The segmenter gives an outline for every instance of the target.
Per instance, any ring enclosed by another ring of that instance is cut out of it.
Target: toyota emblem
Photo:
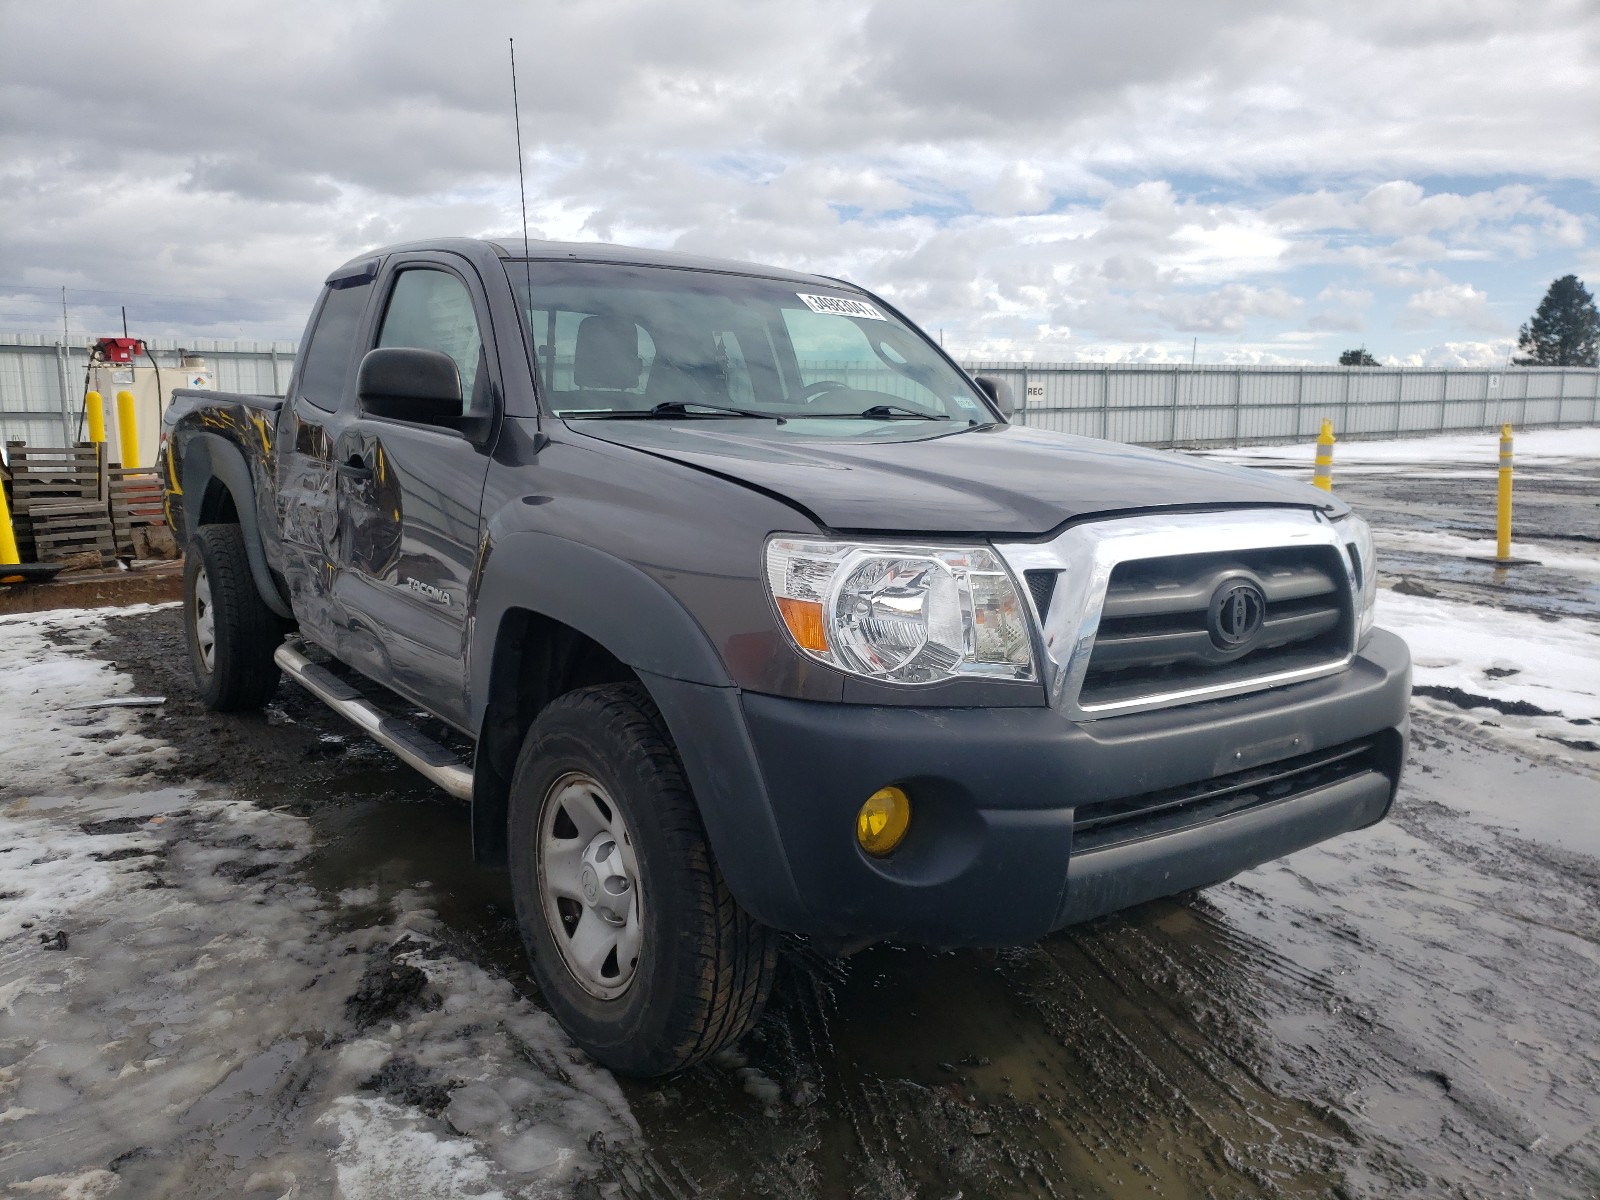
[[[1221,586],[1213,596],[1209,607],[1208,626],[1212,640],[1221,650],[1237,651],[1253,643],[1263,626],[1267,599],[1260,588],[1252,582],[1234,579]]]

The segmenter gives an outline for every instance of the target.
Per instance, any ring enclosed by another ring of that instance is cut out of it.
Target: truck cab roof
[[[529,239],[526,257],[531,260],[564,260],[666,267],[757,276],[813,285],[838,286],[839,281],[819,275],[733,259],[716,258],[677,251],[640,248],[601,242],[576,242]],[[442,238],[391,245],[358,255],[328,275],[329,282],[352,276],[396,253],[439,252],[458,254],[483,267],[495,260],[505,262],[523,260],[521,239],[503,241],[468,238]]]

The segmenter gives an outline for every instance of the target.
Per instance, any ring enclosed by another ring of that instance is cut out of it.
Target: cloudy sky
[[[532,236],[679,248],[840,274],[883,293],[969,358],[1188,360],[1207,362],[1327,362],[1354,345],[1402,365],[1500,362],[1552,279],[1572,271],[1600,286],[1600,0],[988,0],[602,0],[435,4],[370,0],[128,4],[0,0],[0,332],[60,330],[60,286],[66,285],[73,335],[115,332],[124,303],[134,334],[297,338],[318,282],[335,264],[374,245],[438,235],[520,236],[506,38],[517,41]]]

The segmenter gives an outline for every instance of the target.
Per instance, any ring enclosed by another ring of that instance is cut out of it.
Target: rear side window
[[[354,286],[330,289],[306,351],[299,392],[309,403],[327,411],[336,410],[344,393],[351,369],[355,338],[370,290],[369,282]]]

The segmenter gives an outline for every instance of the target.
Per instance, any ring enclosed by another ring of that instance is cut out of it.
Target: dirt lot
[[[230,860],[299,897],[316,928],[292,936],[332,947],[361,969],[320,964],[304,995],[328,997],[267,1039],[229,1028],[207,1035],[218,1068],[193,1098],[174,1090],[187,1122],[142,1146],[119,1144],[111,1120],[74,1141],[73,1126],[10,1124],[36,1142],[0,1152],[0,1188],[54,1172],[104,1189],[82,1195],[150,1195],[180,1179],[189,1195],[385,1195],[357,1170],[318,1174],[317,1157],[343,1163],[351,1141],[281,1115],[304,1098],[377,1093],[442,1147],[474,1137],[490,1164],[476,1177],[409,1186],[411,1195],[576,1194],[651,1197],[1596,1196],[1600,1180],[1600,727],[1575,709],[1522,712],[1493,690],[1526,669],[1494,655],[1420,658],[1412,765],[1390,822],[1261,868],[1185,902],[1157,902],[1014,951],[942,953],[884,944],[837,963],[792,943],[768,1016],[738,1052],[661,1084],[622,1083],[620,1097],[532,1035],[510,1050],[479,1032],[379,1060],[365,1079],[350,1060],[362,1029],[400,1029],[411,1012],[446,1012],[450,995],[485,995],[520,1022],[540,1017],[502,878],[469,862],[466,813],[287,684],[265,715],[216,717],[193,703],[176,610],[111,616],[91,650],[166,704],[130,712],[131,731],[167,746],[139,775],[142,794],[236,798],[305,832],[248,835],[251,861]],[[1529,645],[1516,620],[1559,631],[1600,669],[1600,467],[1554,458],[1519,475],[1522,549],[1549,551],[1561,565],[1506,572],[1466,562],[1452,547],[1489,531],[1492,485],[1477,470],[1348,468],[1339,490],[1375,522],[1397,614],[1422,629],[1464,607],[1506,622],[1512,647]],[[531,1080],[568,1076],[560,1102],[579,1138],[565,1173],[518,1164],[506,1125],[474,1127],[474,1105],[507,1062]],[[7,1076],[25,1063],[6,1034],[7,981],[46,953],[28,937],[30,959],[0,957],[0,1147],[7,1141]],[[132,944],[138,931],[62,926],[77,945]],[[301,1046],[257,1067],[273,1086],[238,1086],[237,1068],[296,1038]],[[300,1168],[250,1175],[248,1159],[300,1148]],[[194,825],[197,843],[237,836],[221,816]],[[421,959],[392,949],[413,926],[432,948]],[[438,1000],[441,961],[471,983]],[[216,1080],[236,1080],[222,1117]]]

